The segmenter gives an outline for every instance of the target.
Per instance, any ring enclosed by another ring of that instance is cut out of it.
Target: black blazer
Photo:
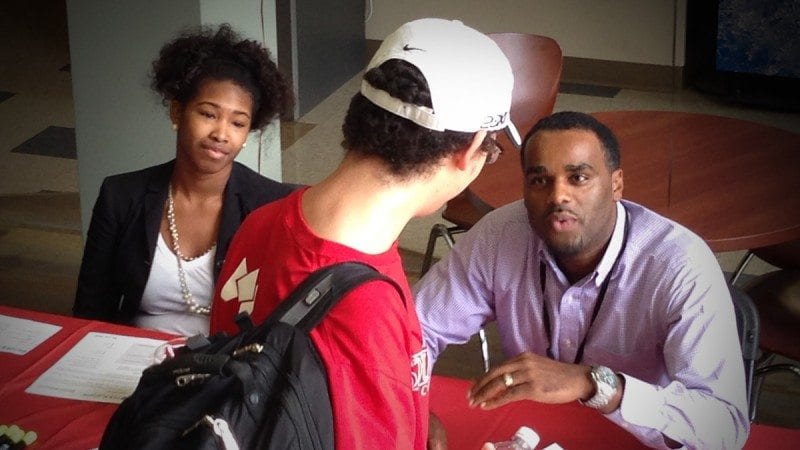
[[[129,324],[138,312],[143,292],[148,278],[166,202],[169,183],[174,165],[174,161],[138,171],[107,177],[102,184],[93,211],[82,260],[73,312],[78,317]],[[288,195],[296,186],[280,183],[264,177],[235,161],[224,194],[214,267],[214,279],[218,277],[231,238],[243,220],[253,209]]]

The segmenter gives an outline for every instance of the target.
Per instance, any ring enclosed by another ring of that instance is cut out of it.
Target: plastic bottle
[[[481,450],[534,450],[540,440],[540,438],[536,432],[530,428],[522,425],[517,431],[511,440],[484,444]]]

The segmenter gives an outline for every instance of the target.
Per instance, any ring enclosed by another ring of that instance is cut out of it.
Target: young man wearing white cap
[[[500,154],[493,140],[494,132],[506,129],[518,143],[518,136],[509,120],[513,76],[507,59],[491,39],[459,22],[439,19],[422,19],[405,24],[388,36],[366,69],[360,92],[353,97],[343,126],[345,157],[336,170],[320,183],[253,212],[242,225],[229,248],[212,308],[211,331],[236,331],[233,318],[240,311],[249,311],[258,324],[309,274],[320,267],[351,260],[367,263],[398,282],[404,291],[403,297],[387,282],[371,282],[355,289],[333,308],[311,335],[326,368],[333,410],[336,448],[422,449],[426,448],[430,367],[413,301],[397,250],[397,237],[411,218],[432,213],[465,188],[476,177],[484,164]],[[239,281],[249,276],[257,281],[245,289]]]

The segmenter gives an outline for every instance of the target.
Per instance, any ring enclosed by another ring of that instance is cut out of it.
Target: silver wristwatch
[[[596,392],[594,396],[587,401],[582,403],[587,406],[596,409],[600,409],[605,407],[618,390],[618,379],[616,375],[610,368],[603,366],[591,366],[590,375],[596,387]]]

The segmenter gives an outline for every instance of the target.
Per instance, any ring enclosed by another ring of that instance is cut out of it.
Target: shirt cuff
[[[660,388],[642,381],[630,376],[620,373],[625,378],[625,391],[619,409],[621,416],[623,420],[634,425],[651,428],[658,430],[662,430],[665,426],[665,422],[661,413],[663,405],[663,399]]]
[[[625,391],[619,409],[622,420],[635,426],[649,428],[657,431],[661,434],[677,439],[682,435],[671,423],[666,412],[669,408],[666,403],[665,393],[662,387],[650,384],[628,375],[619,373],[625,380]],[[663,439],[659,439],[660,443],[659,448],[665,448]]]

